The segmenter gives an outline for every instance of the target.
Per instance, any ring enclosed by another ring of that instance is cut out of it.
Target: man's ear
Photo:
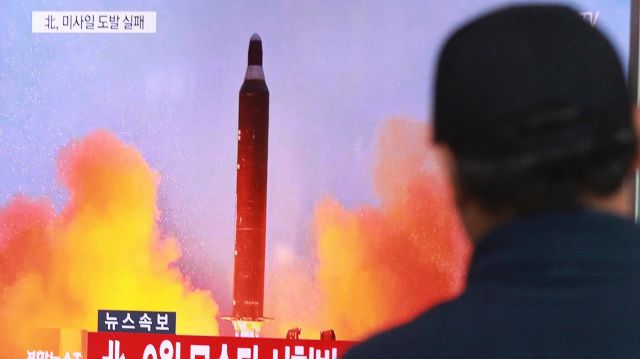
[[[640,139],[640,112],[637,106],[633,105],[631,110],[632,112],[632,120],[635,133],[637,139]],[[636,146],[636,151],[634,159],[632,163],[631,170],[635,172],[635,171],[640,169],[640,143]]]
[[[460,206],[462,201],[463,197],[457,182],[457,174],[456,176],[457,169],[456,165],[455,156],[453,152],[450,147],[446,144],[435,144],[436,155],[439,166],[441,166],[442,172],[453,190],[454,198],[457,205]]]
[[[435,147],[438,164],[440,165],[446,175],[448,180],[453,180],[454,176],[455,168],[454,155],[449,146],[445,144],[435,144],[434,148]]]
[[[490,229],[496,222],[494,217],[482,207],[471,197],[465,194],[463,190],[459,186],[457,174],[457,168],[455,155],[449,146],[445,144],[436,144],[435,149],[438,162],[446,179],[449,183],[453,191],[454,201],[464,227],[469,239],[474,242]]]

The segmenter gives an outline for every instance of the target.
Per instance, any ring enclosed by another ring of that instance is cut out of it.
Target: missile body
[[[235,247],[233,302],[233,313],[232,320],[238,336],[257,336],[261,323],[265,319],[263,315],[264,287],[267,184],[269,110],[269,93],[265,80],[262,65],[262,44],[259,36],[255,34],[251,37],[248,54],[248,65],[244,81],[239,93],[239,113],[238,136]],[[260,323],[255,335],[243,333],[248,323]]]

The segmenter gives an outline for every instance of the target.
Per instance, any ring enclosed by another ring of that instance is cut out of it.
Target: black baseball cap
[[[448,144],[455,153],[482,160],[509,158],[517,160],[519,156],[533,152],[555,156],[572,152],[589,150],[612,138],[635,140],[631,118],[631,103],[622,66],[613,47],[601,32],[587,22],[572,8],[556,5],[529,5],[506,7],[480,17],[458,29],[448,40],[442,49],[437,67],[434,110],[434,141]]]

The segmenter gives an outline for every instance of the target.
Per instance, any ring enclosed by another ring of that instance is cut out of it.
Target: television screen
[[[100,330],[99,310],[147,313],[157,326],[161,313],[175,313],[175,332],[182,335],[287,337],[320,340],[322,331],[332,330],[337,340],[359,341],[374,333],[406,321],[434,305],[458,294],[463,288],[471,248],[454,207],[450,180],[445,176],[432,142],[430,127],[435,63],[442,43],[455,27],[486,11],[515,1],[288,1],[230,1],[66,0],[57,2],[8,0],[0,3],[0,348],[1,356],[35,358],[44,354],[86,357],[86,333]],[[628,1],[583,0],[570,3],[612,39],[626,67],[629,55],[630,5]],[[132,322],[142,329],[142,314]]]

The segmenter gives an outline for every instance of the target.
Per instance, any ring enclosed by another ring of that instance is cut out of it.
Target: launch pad
[[[230,320],[233,324],[235,335],[236,337],[253,338],[259,338],[263,324],[264,324],[264,320],[241,320],[233,318],[226,317],[222,319]]]

